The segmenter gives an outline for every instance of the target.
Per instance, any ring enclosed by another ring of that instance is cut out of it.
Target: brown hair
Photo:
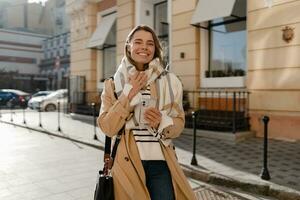
[[[129,44],[131,41],[135,32],[142,30],[146,31],[151,33],[154,41],[155,48],[154,57],[152,58],[158,58],[161,64],[163,63],[162,54],[162,48],[160,44],[159,40],[153,29],[146,25],[139,25],[132,29],[132,30],[128,35],[126,39],[125,45],[124,52],[128,60],[134,65],[136,65],[135,61],[132,58],[128,49]]]

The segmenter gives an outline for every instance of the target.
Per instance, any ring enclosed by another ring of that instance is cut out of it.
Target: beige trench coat
[[[119,145],[112,170],[112,174],[114,182],[115,198],[117,200],[151,200],[146,186],[145,175],[135,140],[130,130],[125,130],[125,132],[122,136]],[[127,119],[131,117],[128,98],[122,94],[117,101],[114,95],[113,80],[106,80],[104,89],[105,88],[101,96],[102,103],[100,113],[97,120],[99,126],[104,133],[111,137],[117,134],[124,124]],[[173,146],[171,145],[167,147],[161,143],[163,153],[171,173],[174,191],[176,200],[192,200],[196,199],[194,194],[177,160]],[[174,125],[168,127],[164,130],[169,138],[174,138],[179,136],[184,126],[184,112],[177,118],[173,118]],[[155,95],[155,86],[154,84],[150,86],[151,95]]]

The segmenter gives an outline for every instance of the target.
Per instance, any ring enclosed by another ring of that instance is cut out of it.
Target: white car
[[[55,91],[46,96],[36,97],[29,100],[28,105],[31,108],[43,111],[54,111],[56,110],[58,106],[58,101],[60,104],[60,108],[66,108],[67,102],[67,93],[68,93],[67,89],[61,89],[56,91]]]

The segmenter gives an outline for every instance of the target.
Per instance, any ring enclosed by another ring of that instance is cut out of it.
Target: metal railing
[[[200,129],[218,131],[222,131],[235,133],[237,131],[249,130],[249,116],[248,112],[249,104],[249,92],[244,89],[210,89],[206,88],[198,91],[185,91],[185,95],[184,102],[189,101],[189,109],[185,108],[186,114],[186,128],[193,128],[192,122],[193,123],[191,111],[195,112],[196,125],[196,129]]]
[[[98,113],[100,106],[100,95],[102,95],[98,92],[88,92],[84,91],[86,92],[74,92],[71,94],[70,103],[70,111],[75,113],[89,115],[93,115],[93,109],[91,109],[91,103],[89,102],[93,102],[95,104],[94,106],[96,110],[96,115],[98,115]]]

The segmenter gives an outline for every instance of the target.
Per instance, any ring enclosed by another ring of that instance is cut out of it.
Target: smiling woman
[[[149,27],[144,25],[139,25],[132,30],[127,37],[124,48],[124,56],[113,79],[106,80],[104,84],[104,90],[101,96],[101,107],[98,121],[101,131],[110,137],[118,134],[121,138],[111,172],[114,181],[114,194],[116,200],[129,200],[133,199],[156,200],[172,200],[176,199],[185,200],[192,200],[196,199],[190,186],[177,161],[173,145],[171,140],[179,136],[183,130],[185,121],[182,103],[182,85],[177,76],[167,71],[162,60],[162,49],[157,36],[153,30]],[[124,127],[125,131],[121,134],[117,133]]]

